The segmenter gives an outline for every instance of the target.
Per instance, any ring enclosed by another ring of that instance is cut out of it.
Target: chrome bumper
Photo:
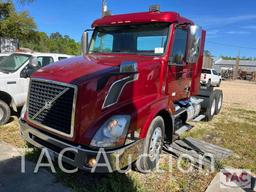
[[[94,170],[88,164],[89,160],[93,158],[96,159],[97,155],[99,151],[95,150],[89,150],[85,149],[80,146],[74,146],[49,136],[30,126],[25,122],[21,120],[20,123],[20,132],[22,137],[29,143],[38,148],[47,148],[50,154],[52,154],[57,159],[61,150],[69,148],[77,151],[77,153],[73,152],[69,155],[65,155],[62,157],[62,161],[73,166],[83,170],[90,171]],[[105,167],[100,166],[95,168],[94,171],[97,172],[110,172],[121,169],[127,166],[132,162],[136,161],[143,152],[143,144],[144,140],[138,140],[131,144],[123,147],[117,150],[105,151],[106,156],[111,168]],[[104,156],[101,152],[98,163],[103,164],[107,163],[106,158],[102,157]]]

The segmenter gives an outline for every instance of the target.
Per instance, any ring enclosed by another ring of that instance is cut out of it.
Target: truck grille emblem
[[[46,101],[44,107],[47,111],[48,110],[52,108],[53,103],[50,101]]]
[[[50,101],[46,101],[44,106],[32,117],[33,120],[45,110],[48,110],[52,108],[54,102],[69,90],[69,88],[67,88],[62,91],[55,97],[51,100]]]

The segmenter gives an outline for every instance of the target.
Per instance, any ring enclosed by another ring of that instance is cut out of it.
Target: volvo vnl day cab
[[[62,59],[71,57],[69,55],[61,54],[44,53],[28,52],[16,52],[0,60],[0,125],[5,124],[9,120],[11,113],[11,109],[17,112],[17,108],[22,107],[26,101],[27,97],[29,82],[29,77],[34,71],[51,63],[56,62]]]
[[[88,43],[88,33],[84,31],[82,41],[83,56],[68,59],[45,67],[33,74],[30,83],[28,102],[20,121],[21,129],[21,134],[26,141],[39,148],[47,148],[51,155],[56,157],[64,148],[70,148],[74,150],[63,153],[62,161],[84,170],[92,171],[98,163],[109,162],[113,171],[127,166],[131,161],[140,170],[151,170],[155,167],[164,144],[170,143],[174,140],[176,132],[184,127],[188,121],[195,119],[210,119],[219,112],[222,102],[222,93],[211,90],[200,90],[200,81],[206,32],[201,27],[197,26],[190,20],[185,18],[174,12],[161,12],[157,9],[147,12],[106,16],[93,22],[92,26],[94,30],[90,43]],[[107,158],[100,158],[97,163],[97,153],[103,149]],[[95,169],[101,171],[105,168]]]

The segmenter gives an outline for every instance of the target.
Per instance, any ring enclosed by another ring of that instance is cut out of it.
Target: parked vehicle
[[[60,54],[42,53],[29,53],[17,52],[12,54],[6,58],[0,61],[0,125],[4,124],[10,119],[11,109],[17,112],[17,108],[23,106],[27,98],[27,95],[29,83],[29,77],[34,71],[51,63],[56,62],[65,58],[69,58],[69,55]]]
[[[9,56],[11,53],[0,53],[0,62],[5,58]]]
[[[22,135],[26,141],[39,148],[46,147],[54,159],[64,148],[75,150],[63,153],[63,161],[81,169],[92,171],[111,171],[105,167],[97,167],[97,162],[104,163],[109,162],[112,170],[118,170],[128,165],[130,159],[139,170],[144,171],[154,169],[164,144],[170,143],[175,139],[177,134],[186,127],[188,121],[204,119],[211,120],[221,109],[223,96],[221,91],[210,89],[200,91],[200,81],[206,32],[189,20],[174,12],[161,12],[155,9],[148,12],[108,16],[96,20],[93,24],[94,30],[90,45],[88,45],[88,31],[83,32],[82,42],[83,56],[73,58],[48,66],[32,75],[27,106],[23,111],[20,122]],[[106,152],[106,157],[97,161],[97,154],[103,150]]]
[[[222,79],[220,74],[219,74],[213,69],[202,69],[201,78],[200,83],[203,85],[205,85],[209,87],[210,86],[214,86],[212,87],[216,86],[219,87],[221,84]]]

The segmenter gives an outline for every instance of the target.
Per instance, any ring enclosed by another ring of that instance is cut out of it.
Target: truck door
[[[188,36],[188,30],[184,28],[176,28],[175,30],[173,43],[170,55],[168,70],[168,91],[173,102],[189,97],[192,78],[192,66],[191,64],[187,64],[185,60]]]

